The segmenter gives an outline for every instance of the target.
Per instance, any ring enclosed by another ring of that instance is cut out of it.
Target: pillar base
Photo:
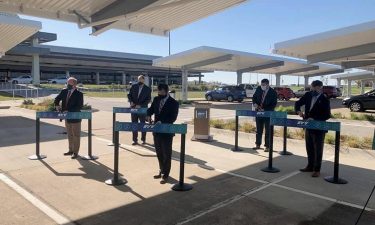
[[[294,154],[286,150],[284,151],[280,151],[279,154],[285,156],[287,156],[294,155]]]
[[[47,156],[45,155],[31,155],[33,156],[29,156],[28,159],[33,160],[39,160],[47,158]]]
[[[346,184],[349,182],[345,180],[340,178],[335,179],[333,176],[328,176],[324,178],[325,180],[326,181],[330,183],[339,184]]]
[[[86,155],[88,156],[82,156],[81,159],[86,160],[95,160],[99,158],[96,156],[92,156]]]
[[[127,183],[127,180],[126,179],[118,178],[118,180],[116,180],[112,178],[105,181],[105,182],[107,185],[116,186],[122,185]]]
[[[183,192],[185,191],[189,191],[193,189],[193,186],[189,184],[183,183],[182,186],[179,182],[178,184],[175,184],[174,187],[173,185],[171,189],[175,191]]]
[[[262,169],[261,170],[261,171],[269,173],[276,173],[280,172],[280,170],[274,167],[269,168],[271,167],[267,167]]]

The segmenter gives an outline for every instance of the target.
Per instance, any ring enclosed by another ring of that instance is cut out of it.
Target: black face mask
[[[159,98],[163,99],[164,98],[168,95],[160,95],[159,93],[158,97],[159,95]]]
[[[72,90],[73,89],[73,85],[69,84],[68,83],[67,88],[68,90]]]

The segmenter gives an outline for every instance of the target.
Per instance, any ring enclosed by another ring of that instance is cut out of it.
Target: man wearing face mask
[[[67,82],[67,88],[62,90],[59,94],[55,99],[54,103],[56,111],[63,112],[80,112],[83,106],[83,96],[82,92],[78,91],[76,87],[77,85],[77,81],[74,77],[70,77]],[[65,121],[69,144],[69,151],[63,154],[66,156],[71,156],[72,159],[76,159],[78,156],[80,145],[81,121],[82,120],[70,119]],[[60,107],[60,102],[62,103]]]
[[[168,94],[169,88],[167,84],[160,84],[158,87],[158,96],[154,98],[152,104],[147,112],[147,121],[152,123],[151,116],[154,115],[154,121],[157,125],[158,123],[173,124],[176,120],[178,115],[179,107],[179,103]],[[156,179],[163,178],[159,183],[164,184],[168,181],[171,166],[172,146],[174,134],[154,133],[154,142],[158,160],[159,164],[159,173],[153,177]]]
[[[324,121],[328,120],[331,116],[330,107],[330,102],[328,98],[324,95],[322,89],[323,84],[320,80],[316,80],[311,83],[311,91],[307,93],[295,103],[295,110],[297,114],[305,120],[313,120]],[[305,134],[306,149],[308,158],[308,163],[306,167],[299,170],[302,172],[312,172],[312,177],[319,177],[322,161],[324,142],[326,131],[306,129]],[[305,107],[304,114],[301,110],[301,106]]]
[[[261,82],[261,86],[258,87],[255,92],[253,98],[253,106],[256,111],[274,111],[277,104],[277,94],[275,90],[269,86],[269,80],[264,78]],[[269,151],[269,138],[270,131],[269,127],[270,123],[270,119],[266,118],[256,117],[256,146],[252,149],[256,150],[261,148],[263,131],[265,128],[265,152]]]
[[[134,84],[131,88],[128,95],[128,98],[131,108],[147,108],[149,103],[151,100],[151,90],[148,86],[144,84],[145,80],[145,77],[141,74],[138,78],[138,83]],[[133,114],[131,114],[131,119],[132,123],[145,123],[145,115]],[[137,145],[138,143],[138,132],[133,132],[133,145]],[[142,144],[145,144],[146,140],[146,133],[142,131],[142,138],[141,136]]]

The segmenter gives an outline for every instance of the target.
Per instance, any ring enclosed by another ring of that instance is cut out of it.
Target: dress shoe
[[[311,176],[314,177],[319,177],[320,176],[320,172],[316,171],[314,172],[313,172]]]
[[[133,142],[132,144],[133,146],[138,145],[138,142]]]
[[[68,156],[73,154],[73,152],[69,151],[63,154],[64,156]]]
[[[161,182],[160,180],[160,184],[166,184],[168,181],[168,177],[167,176],[163,176]]]
[[[71,157],[71,159],[75,159],[79,156],[78,155],[77,153],[73,153]]]
[[[154,179],[158,179],[162,178],[162,175],[159,171],[159,174],[155,175],[154,174]]]
[[[253,150],[256,150],[261,149],[259,145],[255,145],[257,146],[253,147]]]
[[[300,169],[300,172],[312,172],[314,171],[310,168],[308,167],[304,167],[306,168]]]

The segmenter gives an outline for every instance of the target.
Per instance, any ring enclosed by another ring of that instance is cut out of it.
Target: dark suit
[[[160,171],[164,176],[168,177],[170,172],[171,166],[172,147],[174,134],[154,133],[154,137],[155,149],[157,154],[159,165]],[[161,99],[160,97],[155,97],[150,108],[148,109],[147,114],[149,116],[155,115],[154,120],[155,123],[159,122],[168,124],[172,124],[176,121],[178,114],[179,108],[179,104],[176,100],[169,96],[160,112],[159,110]]]
[[[324,94],[320,94],[317,98],[312,108],[311,109],[311,105],[313,100],[313,96],[312,92],[308,92],[295,103],[295,111],[297,112],[301,111],[301,106],[305,106],[305,114],[304,119],[309,120],[313,120],[324,121],[328,120],[331,116],[330,107],[330,102],[328,98]],[[320,172],[323,154],[324,142],[326,131],[306,129],[305,136],[306,145],[306,149],[308,157],[308,163],[307,168],[311,169],[315,172]]]
[[[62,101],[62,111],[75,112],[80,112],[83,106],[83,94],[79,91],[76,89],[71,91],[69,98],[68,97],[69,93],[69,89],[63,89],[55,99],[54,104],[56,106],[58,106]],[[81,121],[81,120],[68,119],[65,123],[68,136],[69,146],[69,152],[72,152],[78,154],[80,146]]]
[[[277,104],[277,94],[275,90],[271,88],[269,88],[267,93],[264,98],[263,103],[262,100],[263,95],[264,91],[261,89],[260,85],[256,90],[253,96],[253,104],[255,104],[259,106],[263,111],[274,111],[275,108]],[[268,118],[263,118],[257,117],[256,120],[256,146],[260,146],[262,142],[263,129],[264,130],[265,128],[265,147],[269,149],[269,140],[270,128],[269,130],[270,123],[270,119]]]
[[[139,83],[133,85],[132,86],[129,92],[128,97],[129,102],[135,104],[134,108],[135,107],[147,108],[149,103],[151,100],[151,90],[148,86],[144,84],[140,93],[139,92],[140,87]],[[131,114],[131,121],[134,123],[138,123],[138,121],[141,123],[145,123],[145,115],[133,114]],[[138,140],[138,132],[133,132],[133,142],[137,142]],[[142,136],[141,140],[144,141],[146,140],[146,133],[142,131]]]

